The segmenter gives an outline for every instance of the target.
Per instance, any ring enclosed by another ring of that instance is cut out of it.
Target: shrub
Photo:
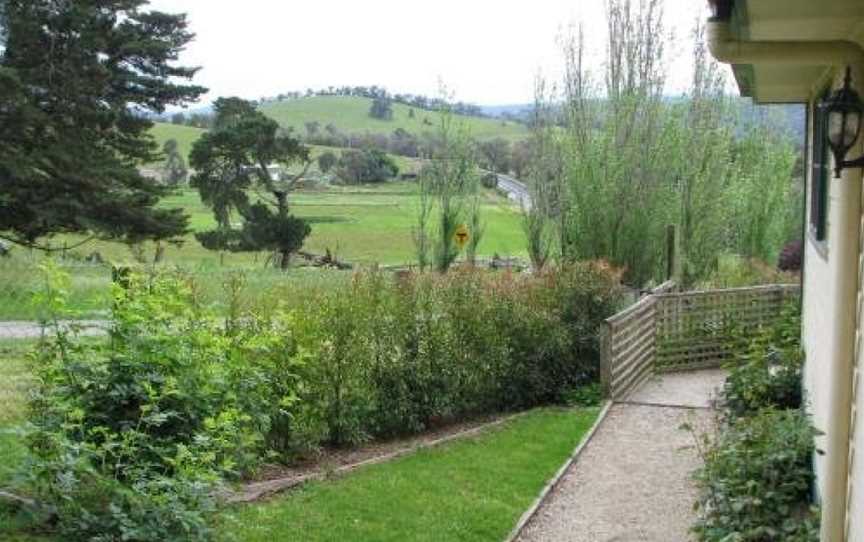
[[[770,284],[793,283],[798,282],[799,278],[793,273],[780,270],[756,258],[747,258],[732,254],[723,253],[717,257],[716,267],[705,280],[696,285],[698,289],[745,287],[762,284]]]
[[[327,173],[336,165],[338,161],[338,157],[331,151],[326,151],[319,156],[317,160],[318,165],[319,169],[322,173]]]
[[[800,306],[793,301],[785,307],[781,318],[775,325],[765,328],[738,350],[733,361],[728,366],[730,372],[722,390],[726,414],[733,418],[751,415],[766,407],[785,409],[800,408],[802,401],[802,383],[803,353],[800,346]]]
[[[295,313],[305,392],[297,401],[307,407],[302,417],[306,427],[315,429],[325,442],[338,445],[352,444],[371,438],[412,432],[478,414],[523,408],[551,402],[564,402],[572,389],[597,377],[600,356],[595,336],[603,319],[613,312],[618,294],[616,275],[599,266],[582,263],[537,277],[496,274],[465,268],[445,274],[415,274],[396,281],[380,271],[358,272],[347,287],[320,292],[307,306],[317,308]]]
[[[486,173],[481,178],[481,182],[482,186],[488,189],[496,189],[499,184],[498,176],[494,173]]]
[[[799,410],[780,410],[766,409],[748,418],[740,418],[731,424],[705,454],[705,465],[696,476],[702,493],[697,505],[702,512],[694,529],[700,540],[708,542],[753,541],[815,542],[819,540],[819,515],[809,504],[810,490],[813,479],[812,462],[814,431],[807,416]]]
[[[41,343],[34,358],[39,384],[31,404],[30,461],[25,470],[36,498],[56,508],[60,534],[70,539],[203,540],[211,537],[210,523],[220,485],[254,470],[262,461],[273,458],[287,459],[321,445],[351,445],[372,438],[410,433],[481,414],[520,409],[546,403],[591,400],[573,391],[596,377],[599,365],[597,330],[617,304],[619,274],[599,264],[578,264],[536,275],[518,275],[463,268],[444,274],[410,274],[398,277],[376,270],[357,272],[349,282],[269,296],[258,308],[243,302],[244,276],[228,276],[227,319],[219,318],[204,304],[199,284],[179,274],[131,275],[126,289],[115,287],[111,334],[107,340],[83,340],[61,326],[66,277],[49,268],[48,288],[40,295],[52,316],[47,325],[54,335]],[[292,309],[271,300],[286,298],[294,304]]]
[[[702,512],[693,530],[700,540],[708,542],[745,541],[767,541],[814,542],[819,539],[819,514],[809,501],[814,476],[812,465],[815,431],[802,407],[801,375],[803,356],[800,346],[800,313],[798,303],[790,303],[784,309],[782,316],[776,323],[761,330],[755,335],[748,333],[749,340],[737,339],[735,360],[729,364],[730,374],[723,388],[725,415],[716,440],[705,439],[704,466],[695,474],[701,493],[697,506]]]
[[[398,176],[399,168],[390,156],[377,149],[367,149],[362,151],[350,150],[343,151],[338,163],[337,174],[342,181],[347,184],[356,184],[380,182],[384,182]]]
[[[240,475],[259,464],[278,409],[290,404],[293,384],[290,335],[285,337],[273,325],[257,326],[256,332],[225,331],[217,319],[198,303],[191,285],[178,276],[131,276],[128,289],[115,288],[113,323],[109,341],[83,341],[57,323],[62,315],[64,283],[69,280],[55,269],[48,269],[49,281],[41,297],[49,305],[51,337],[42,342],[33,358],[39,383],[30,406],[32,427],[27,438],[32,457],[25,471],[37,497],[56,508],[59,532],[70,539],[127,540],[196,540],[209,538],[208,516],[215,506],[213,494],[223,479]]]

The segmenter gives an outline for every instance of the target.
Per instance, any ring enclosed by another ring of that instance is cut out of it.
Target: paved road
[[[690,475],[701,463],[692,434],[681,427],[689,423],[699,434],[710,431],[715,419],[712,398],[725,379],[725,373],[717,370],[665,375],[647,382],[629,398],[630,402],[615,404],[579,457],[571,466],[518,538],[518,542],[685,542],[693,539],[689,530],[695,519],[693,507],[698,492]]]
[[[42,330],[38,322],[32,321],[0,321],[0,340],[7,339],[27,339],[38,338],[41,336]],[[64,322],[67,326],[73,323],[82,327],[81,334],[93,336],[105,334],[108,326],[108,322],[103,320],[80,320],[72,322]]]
[[[498,187],[507,192],[509,199],[510,199],[518,203],[527,210],[531,208],[531,198],[527,186],[522,182],[508,175],[498,174]]]

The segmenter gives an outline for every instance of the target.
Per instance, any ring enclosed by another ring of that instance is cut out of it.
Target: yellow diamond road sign
[[[467,244],[470,239],[470,232],[468,228],[465,224],[460,224],[457,228],[454,234],[454,240],[460,250]]]

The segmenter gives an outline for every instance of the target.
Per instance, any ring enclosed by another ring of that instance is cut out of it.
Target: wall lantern
[[[864,106],[857,92],[851,88],[851,68],[847,66],[843,88],[836,91],[825,101],[821,105],[828,114],[828,142],[835,159],[835,177],[839,179],[841,170],[847,168],[864,167],[864,156],[851,160],[846,160],[846,155],[858,139],[861,129],[862,113],[864,113]]]

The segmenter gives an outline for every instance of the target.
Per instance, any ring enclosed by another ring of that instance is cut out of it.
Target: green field
[[[361,264],[411,264],[414,259],[412,231],[416,214],[416,184],[408,181],[356,186],[332,186],[318,190],[311,189],[294,192],[289,197],[289,204],[294,214],[307,220],[311,224],[312,232],[303,249],[321,254],[327,249],[349,262]],[[479,248],[480,255],[491,256],[496,253],[503,256],[522,255],[526,251],[520,212],[507,200],[491,191],[486,193],[482,211],[487,227]],[[192,230],[199,231],[215,227],[211,211],[201,203],[197,191],[185,189],[163,201],[164,207],[181,207],[190,215]],[[201,247],[191,235],[181,247],[166,246],[166,261],[186,265],[217,265],[221,256]],[[129,259],[129,249],[122,244],[94,242],[92,250],[96,250],[113,260]],[[261,257],[245,253],[224,255],[224,262],[230,265],[246,265],[261,261]]]
[[[298,134],[306,134],[305,122],[319,121],[322,130],[327,124],[331,123],[344,133],[368,133],[389,135],[398,127],[416,135],[426,132],[434,132],[438,127],[440,113],[413,108],[416,115],[413,119],[409,117],[409,106],[393,103],[393,120],[379,120],[369,116],[371,99],[359,97],[321,96],[267,103],[261,106],[260,110],[268,116],[276,120],[284,127],[293,127]],[[501,137],[511,140],[525,139],[528,135],[528,128],[523,124],[497,119],[461,116],[467,124],[472,136],[478,139],[486,139]]]
[[[159,145],[160,151],[164,142],[170,139],[175,139],[178,143],[179,151],[187,160],[193,144],[206,130],[188,126],[156,122],[151,130],[151,133]]]
[[[150,131],[159,146],[160,151],[166,140],[173,139],[177,141],[181,153],[187,161],[194,143],[206,130],[187,126],[156,122]],[[419,172],[420,160],[391,154],[391,158],[397,165],[401,173],[411,172],[415,173]],[[321,154],[328,151],[340,156],[344,150],[340,148],[315,145],[307,145],[310,149],[310,157],[313,161],[312,170],[317,168],[314,162]]]
[[[310,222],[312,233],[304,245],[305,250],[322,255],[328,249],[341,260],[360,265],[379,263],[387,265],[411,264],[415,260],[412,234],[416,213],[416,184],[409,182],[393,182],[384,184],[356,186],[335,186],[297,191],[289,199],[292,212]],[[318,280],[324,273],[320,270],[297,269],[287,275],[275,269],[264,267],[267,255],[250,253],[222,254],[205,250],[190,233],[180,245],[165,245],[164,264],[179,265],[200,275],[212,274],[213,281],[204,281],[210,288],[218,288],[227,270],[238,268],[251,269],[250,288],[259,294],[285,280]],[[117,242],[93,241],[66,254],[66,265],[72,267],[73,288],[70,295],[72,305],[86,315],[97,315],[108,307],[110,268],[106,265],[85,265],[77,261],[95,251],[107,262],[128,263],[134,260],[130,246]],[[29,319],[37,316],[30,303],[31,293],[40,284],[35,267],[42,255],[15,247],[10,258],[0,258],[0,319]],[[479,249],[480,256],[525,256],[525,242],[520,213],[508,200],[490,191],[485,194],[482,210],[486,228]],[[215,226],[211,211],[202,205],[196,190],[185,189],[163,201],[165,207],[183,207],[189,215],[192,229],[199,232]],[[70,235],[56,237],[51,241],[56,247],[71,246],[82,238]],[[143,257],[151,261],[155,252],[154,243],[145,243],[141,248]]]

